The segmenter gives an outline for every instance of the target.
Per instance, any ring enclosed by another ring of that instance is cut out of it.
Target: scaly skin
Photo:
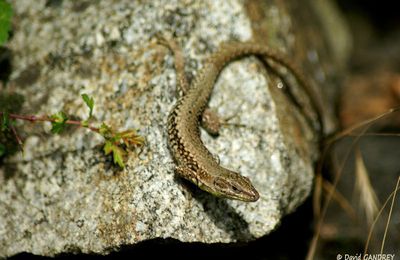
[[[265,46],[249,42],[243,43],[232,43],[224,45],[214,54],[209,59],[191,85],[191,86],[178,101],[170,113],[168,120],[168,136],[170,149],[175,159],[177,165],[176,172],[182,177],[189,180],[202,189],[217,196],[249,202],[253,202],[259,200],[259,194],[248,178],[220,166],[218,162],[207,149],[202,142],[200,138],[199,125],[199,120],[206,107],[218,75],[225,66],[232,61],[250,55],[254,55],[262,59],[266,62],[270,59],[287,68],[295,77],[309,97],[313,108],[317,114],[321,127],[321,132],[323,127],[322,123],[321,110],[311,89],[303,77],[294,66],[281,55]]]

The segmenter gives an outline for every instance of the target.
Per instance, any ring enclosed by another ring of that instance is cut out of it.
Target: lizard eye
[[[237,192],[238,194],[239,190],[236,186],[232,185],[231,188],[236,194]]]
[[[214,181],[214,185],[220,189],[223,190],[230,190],[234,192],[235,193],[239,193],[240,191],[240,189],[234,185],[233,185],[225,180],[221,178],[216,178]]]

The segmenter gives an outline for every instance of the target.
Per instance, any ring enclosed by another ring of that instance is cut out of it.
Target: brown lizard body
[[[322,128],[322,120],[321,111],[310,87],[307,82],[294,66],[281,55],[265,46],[250,42],[232,43],[223,45],[220,50],[212,55],[192,83],[190,89],[182,74],[178,74],[178,80],[181,85],[182,96],[172,110],[168,118],[168,138],[170,149],[174,157],[177,164],[176,171],[180,176],[191,181],[200,188],[217,196],[251,202],[259,200],[259,194],[248,178],[243,176],[236,172],[232,171],[220,166],[218,161],[206,148],[200,138],[199,124],[202,114],[206,107],[218,76],[222,69],[229,63],[234,60],[247,56],[254,55],[262,59],[266,62],[270,59],[285,67],[291,72],[310,98],[311,104],[317,115]],[[176,64],[182,67],[183,62]]]

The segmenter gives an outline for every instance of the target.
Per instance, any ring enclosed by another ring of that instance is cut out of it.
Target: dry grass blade
[[[361,132],[356,136],[344,158],[345,158],[343,162],[340,166],[339,170],[334,179],[332,184],[335,189],[340,179],[341,174],[346,161],[352,149],[361,137],[367,131],[369,127],[377,121],[391,114],[400,110],[400,107],[396,107],[382,114],[368,120],[366,120],[352,127],[346,129],[333,136],[325,141],[325,144],[317,170],[317,173],[321,175],[323,162],[326,158],[328,151],[335,142],[340,139],[348,135],[352,135],[355,130],[362,128]],[[316,230],[310,243],[310,246],[306,258],[308,260],[310,260],[314,258],[315,253],[319,237],[324,219],[330,202],[334,193],[330,192],[325,199],[322,207],[321,214],[317,220],[316,226]]]
[[[346,136],[360,136],[360,134],[354,134],[353,132],[358,129],[362,128],[375,123],[377,121],[391,114],[400,110],[400,107],[396,107],[391,109],[390,109],[386,112],[370,119],[361,122],[355,125],[345,129],[336,134],[327,140],[326,143],[327,149],[333,143],[338,140]]]
[[[396,199],[397,191],[399,187],[400,183],[400,176],[399,176],[394,192],[393,196],[389,213],[387,223],[386,221],[386,225],[384,235],[382,241],[381,249],[380,253],[382,256],[383,252],[384,246],[388,229],[390,222],[394,205],[395,199]]]
[[[400,189],[399,184],[400,177],[399,176],[398,181],[396,187],[394,190],[388,197],[377,214],[371,226],[370,227],[368,237],[365,246],[363,255],[367,254],[369,246],[370,241],[372,236],[372,233],[377,222],[383,211],[391,198],[392,200],[392,207],[393,205],[394,199],[396,195],[398,190]]]
[[[317,219],[318,219],[321,213],[321,209],[322,195],[323,178],[321,174],[319,173],[317,173],[315,179],[314,191],[313,198],[313,208],[314,218]]]
[[[335,188],[336,188],[342,174],[345,165],[347,161],[354,146],[357,144],[363,133],[367,131],[369,127],[371,122],[368,123],[357,137],[356,136],[351,145],[345,155],[344,159],[334,177],[332,185],[333,189],[329,192],[324,200],[320,217],[317,220],[316,226],[316,230],[311,241],[309,249],[306,258],[308,260],[313,260],[317,246],[318,241],[326,213],[327,213],[328,207],[333,196],[333,192]],[[325,152],[324,154],[326,154],[326,150]]]
[[[379,208],[379,202],[375,192],[371,184],[369,177],[368,172],[365,166],[360,150],[357,147],[355,154],[355,190],[358,195],[361,206],[365,213],[368,224],[371,224],[377,213]]]
[[[323,187],[325,191],[329,194],[332,193],[332,197],[343,209],[349,216],[351,218],[354,220],[357,218],[356,215],[356,214],[353,208],[346,198],[337,190],[335,188],[331,183],[325,180],[323,182]]]

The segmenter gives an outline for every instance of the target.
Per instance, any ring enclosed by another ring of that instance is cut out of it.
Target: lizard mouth
[[[260,197],[259,193],[258,192],[254,187],[253,189],[241,192],[240,195],[235,196],[234,195],[235,199],[246,202],[253,202],[257,201]]]
[[[257,201],[260,197],[260,196],[257,190],[255,189],[254,188],[251,192],[248,192],[247,196],[248,194],[247,198],[250,198],[246,201],[250,202],[254,202]]]

